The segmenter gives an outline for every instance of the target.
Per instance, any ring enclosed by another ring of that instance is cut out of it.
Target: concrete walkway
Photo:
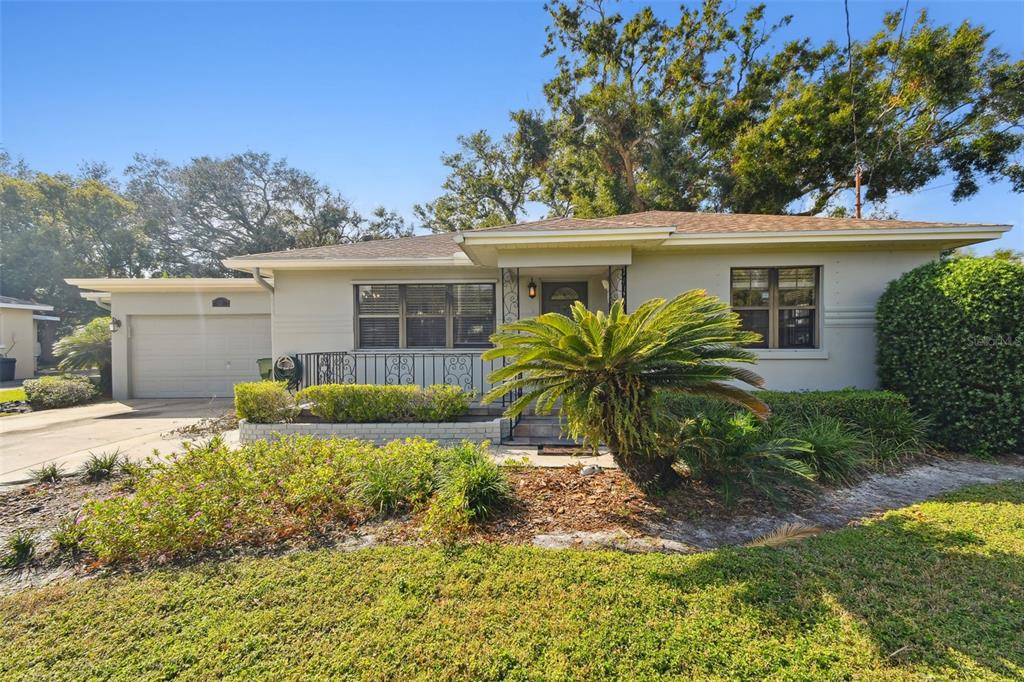
[[[852,487],[829,490],[800,512],[775,512],[768,509],[763,514],[720,518],[673,519],[644,528],[639,537],[630,537],[621,532],[589,532],[559,533],[536,536],[533,544],[548,548],[607,548],[637,551],[687,552],[747,543],[789,524],[824,529],[834,529],[879,513],[912,505],[972,485],[1024,480],[1024,457],[1010,457],[992,461],[963,459],[947,460],[938,458],[894,474],[873,474]]]
[[[0,485],[24,482],[29,479],[29,471],[49,462],[60,463],[69,473],[93,453],[118,451],[132,460],[140,460],[153,454],[154,448],[165,454],[180,449],[183,440],[197,440],[193,437],[164,438],[162,434],[205,418],[222,415],[233,407],[230,400],[154,399],[99,403],[82,406],[0,417]]]
[[[521,446],[499,445],[492,448],[492,457],[499,463],[522,463],[537,467],[554,468],[574,466],[584,466],[588,464],[595,464],[604,469],[618,468],[608,452],[602,451],[596,456],[588,454],[540,454],[536,446]]]

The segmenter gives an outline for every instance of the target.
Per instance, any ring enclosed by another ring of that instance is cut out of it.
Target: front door
[[[570,308],[574,302],[578,300],[582,302],[584,306],[588,306],[588,287],[587,282],[553,282],[543,281],[542,286],[542,313],[556,312],[566,316],[571,316]]]

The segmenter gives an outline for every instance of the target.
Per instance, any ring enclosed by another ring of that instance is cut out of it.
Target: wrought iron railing
[[[435,384],[455,385],[481,396],[493,385],[486,379],[491,372],[503,366],[503,360],[482,360],[480,351],[447,351],[425,352],[397,350],[393,351],[341,351],[302,353],[297,354],[301,362],[301,383],[303,387],[327,383],[390,385],[417,385],[425,387]]]

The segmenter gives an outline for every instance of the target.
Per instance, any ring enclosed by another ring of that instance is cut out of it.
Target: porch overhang
[[[498,250],[496,266],[504,268],[527,268],[574,267],[628,265],[632,264],[632,250],[628,245],[619,247],[607,247],[564,249],[520,249]]]
[[[633,246],[653,246],[664,242],[675,230],[670,227],[631,227],[622,229],[614,228],[577,230],[486,230],[458,233],[453,237],[470,259],[478,265],[508,267],[527,266],[522,264],[512,265],[515,260],[530,260],[524,253],[528,251],[537,258],[542,253],[551,253],[544,260],[543,266],[574,265],[620,265],[629,263],[628,256]],[[598,260],[603,257],[614,257],[618,261]],[[531,262],[531,266],[541,266],[539,262]],[[592,255],[581,255],[588,252]]]

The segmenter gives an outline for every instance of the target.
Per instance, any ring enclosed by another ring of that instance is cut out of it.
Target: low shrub
[[[103,562],[175,558],[240,543],[261,544],[304,533],[314,533],[357,522],[368,516],[419,507],[432,499],[447,500],[450,495],[434,496],[442,481],[459,480],[475,518],[495,506],[494,491],[501,485],[488,477],[484,464],[463,454],[470,445],[455,449],[459,454],[420,438],[395,441],[379,448],[367,441],[293,436],[273,442],[257,441],[231,451],[219,437],[202,446],[187,445],[185,452],[167,461],[153,461],[134,482],[135,494],[86,503],[81,523],[83,548]],[[472,473],[456,474],[450,469],[466,465]],[[485,448],[479,447],[479,458],[487,458]]]
[[[466,535],[472,523],[489,517],[512,498],[512,489],[502,470],[487,454],[487,443],[479,445],[465,442],[444,452],[438,468],[435,493],[423,521],[423,534],[445,545],[453,544]]]
[[[36,541],[33,535],[25,530],[17,530],[4,542],[2,556],[0,556],[0,565],[6,568],[16,568],[29,562],[35,554]]]
[[[887,419],[889,415],[896,413],[912,414],[909,400],[901,394],[889,391],[851,389],[832,391],[761,391],[756,394],[768,404],[774,417],[800,421],[820,416],[834,417],[864,429],[872,429],[874,425]]]
[[[74,516],[68,516],[59,520],[57,527],[53,533],[52,539],[56,548],[59,552],[76,555],[81,551],[81,544],[84,538],[83,530]]]
[[[309,387],[299,392],[295,400],[300,404],[308,404],[311,413],[324,421],[336,423],[403,422],[449,422],[465,414],[468,410],[473,394],[456,386],[444,385],[434,385],[425,389],[408,385],[389,386],[350,384],[324,384]]]
[[[234,390],[234,400],[236,413],[240,419],[245,419],[252,423],[279,423],[291,421],[297,415],[297,409],[293,398],[287,389],[287,381],[260,381],[235,384]]]
[[[98,482],[109,478],[117,473],[122,463],[122,459],[118,450],[113,452],[96,454],[90,453],[89,457],[81,466],[79,470],[80,475],[86,480],[90,482]]]
[[[511,498],[512,490],[502,470],[488,455],[488,443],[478,444],[465,442],[444,452],[437,478],[437,492],[439,496],[452,498],[461,497],[471,520],[486,519]]]
[[[99,391],[89,378],[75,375],[64,375],[60,376],[49,376],[25,380],[23,385],[28,401],[32,408],[38,410],[68,407],[82,404],[91,401],[99,395]]]
[[[801,423],[790,423],[780,420],[771,426],[772,431],[781,435],[790,435],[811,445],[811,451],[800,453],[796,456],[807,463],[815,473],[817,481],[833,484],[848,484],[855,480],[858,474],[865,466],[867,442],[847,422],[832,416],[817,415],[808,417]]]
[[[779,505],[788,499],[787,489],[807,488],[815,479],[815,471],[806,460],[812,452],[811,444],[797,439],[778,436],[765,427],[752,413],[724,402],[697,398],[683,398],[672,402],[672,408],[683,414],[677,434],[669,434],[669,442],[679,460],[685,464],[693,477],[717,487],[726,503],[732,504],[745,485]]]
[[[58,482],[64,474],[64,467],[58,463],[52,462],[35,469],[30,470],[29,474],[32,480],[37,483],[51,483]]]
[[[368,451],[362,456],[353,459],[348,469],[351,482],[348,494],[353,503],[370,509],[379,514],[390,514],[406,503],[417,504],[427,501],[434,487],[435,469],[441,456],[440,451],[429,442],[418,439],[413,441],[395,441]]]

